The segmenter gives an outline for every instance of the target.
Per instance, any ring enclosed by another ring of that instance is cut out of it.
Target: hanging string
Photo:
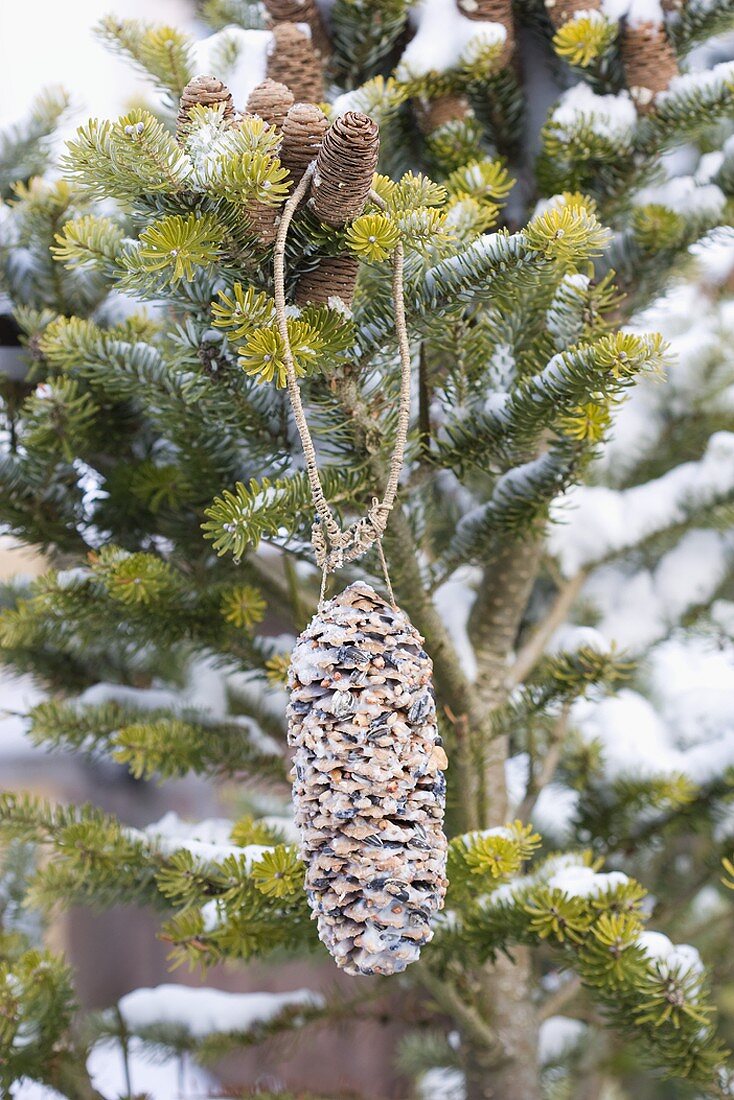
[[[397,609],[396,601],[389,574],[388,568],[381,537],[376,542],[377,552],[383,571],[386,587],[390,601],[393,608]]]
[[[288,319],[285,292],[285,254],[288,231],[293,217],[310,186],[316,165],[314,160],[309,166],[284,206],[274,246],[274,295],[277,326],[282,341],[288,392],[304,454],[307,475],[317,516],[312,533],[316,561],[322,568],[321,603],[324,597],[327,573],[334,571],[344,564],[360,557],[375,543],[383,570],[390,599],[394,607],[395,601],[382,545],[382,539],[397,493],[407,442],[410,419],[411,359],[404,300],[404,253],[402,242],[398,242],[393,258],[392,295],[401,371],[399,406],[395,440],[389,466],[387,481],[382,499],[374,498],[366,515],[343,531],[325,497],[319,473],[316,451],[303,407],[288,330]],[[376,192],[370,191],[370,199],[383,211],[387,205]]]

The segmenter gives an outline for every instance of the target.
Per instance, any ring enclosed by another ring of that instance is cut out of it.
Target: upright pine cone
[[[663,25],[659,23],[645,22],[636,25],[628,24],[624,29],[621,40],[621,57],[627,84],[638,109],[642,114],[653,111],[655,96],[668,88],[670,82],[678,73],[677,58]]]
[[[544,0],[544,4],[553,27],[558,30],[568,19],[572,18],[580,12],[587,12],[591,10],[600,10],[601,6],[600,0]]]
[[[273,29],[273,41],[268,54],[267,63],[267,75],[271,80],[285,84],[292,92],[296,101],[317,102],[324,98],[323,72],[320,60],[314,49],[310,34],[302,30],[295,23],[286,22],[276,24]]]
[[[341,227],[358,217],[364,210],[370,192],[379,154],[379,129],[376,123],[365,114],[350,111],[335,120],[326,133],[318,154],[310,201],[313,211],[322,222],[335,227]]]
[[[294,746],[294,795],[297,823],[301,832],[301,854],[307,864],[306,889],[320,937],[340,967],[350,974],[390,974],[402,971],[419,956],[420,947],[431,939],[430,918],[444,904],[447,842],[442,830],[445,795],[445,755],[437,735],[435,704],[431,683],[432,665],[420,637],[402,612],[391,607],[368,585],[357,582],[326,603],[297,641],[290,670],[289,743]]]
[[[279,129],[282,128],[286,115],[294,103],[294,95],[286,85],[267,78],[252,90],[249,96],[246,109],[248,114],[257,116],[269,124]]]
[[[196,105],[201,105],[206,107],[224,103],[224,117],[228,120],[234,120],[234,106],[232,96],[226,85],[216,77],[209,75],[200,75],[193,78],[185,87],[180,98],[180,106],[177,118],[176,136],[180,143],[184,139],[191,109]]]
[[[308,304],[327,305],[330,299],[338,298],[347,306],[351,306],[354,294],[358,272],[358,260],[350,254],[343,254],[338,256],[321,258],[316,267],[301,276],[295,288],[295,301],[298,306],[304,306]]]
[[[329,125],[325,115],[314,103],[296,103],[288,112],[282,126],[282,140],[279,156],[282,165],[288,169],[294,181],[298,182],[308,166],[316,157]]]
[[[314,0],[264,0],[265,7],[272,23],[276,25],[283,22],[304,23],[308,25],[310,29],[315,49],[324,57],[329,51],[329,40],[317,5]]]
[[[416,101],[416,115],[419,127],[422,133],[429,134],[447,123],[458,121],[464,121],[472,112],[469,102],[463,95],[447,94],[431,100]]]
[[[250,230],[260,244],[266,246],[273,244],[276,238],[281,212],[281,207],[266,204],[254,199],[245,205],[244,212],[248,220]]]
[[[503,66],[508,63],[515,49],[515,39],[513,13],[511,0],[456,0],[459,11],[470,20],[492,22],[501,24],[505,28],[506,35],[504,47],[499,61]]]

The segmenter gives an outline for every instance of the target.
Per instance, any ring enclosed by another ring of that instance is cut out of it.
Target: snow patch
[[[418,1100],[465,1100],[466,1092],[464,1075],[459,1069],[448,1067],[435,1067],[423,1073],[420,1077],[418,1083]]]
[[[681,74],[672,78],[666,90],[658,94],[656,98],[659,104],[681,96],[695,95],[704,92],[717,92],[723,90],[734,78],[734,60],[715,65],[709,69]]]
[[[633,203],[638,206],[653,204],[661,205],[683,216],[698,216],[716,219],[722,214],[726,203],[726,197],[721,189],[714,183],[700,183],[692,176],[677,176],[659,185],[646,187],[637,192],[633,198]]]
[[[450,578],[436,589],[433,595],[433,602],[449,634],[458,654],[464,674],[473,682],[476,678],[477,672],[476,658],[473,647],[469,639],[467,627],[470,612],[476,597],[475,584],[481,576],[481,570],[472,567],[464,566],[455,571]]]
[[[539,1030],[538,1043],[538,1059],[541,1065],[546,1065],[560,1061],[579,1045],[587,1030],[587,1025],[579,1020],[564,1016],[557,1015],[549,1017],[541,1022]]]
[[[228,85],[238,109],[243,111],[252,89],[266,79],[268,54],[274,40],[272,32],[267,30],[247,29],[231,25],[195,43],[195,68],[197,73],[206,74],[215,73]]]
[[[699,507],[734,489],[734,433],[721,431],[711,436],[705,453],[699,461],[681,464],[655,480],[619,492],[602,486],[578,486],[570,490],[554,509],[554,519],[567,521],[558,522],[551,528],[549,541],[552,552],[558,556],[564,573],[571,576],[581,568],[635,546],[651,535],[685,520],[690,507]]]
[[[636,941],[648,957],[656,966],[663,976],[690,974],[699,975],[703,973],[704,969],[699,953],[695,947],[685,944],[676,945],[663,933],[648,930],[641,933]]]
[[[399,80],[406,81],[424,76],[431,72],[445,72],[455,68],[470,50],[496,44],[503,44],[506,38],[506,28],[500,23],[470,19],[461,13],[455,0],[423,0],[411,9],[411,21],[416,31],[402,54],[396,73]]]
[[[219,862],[231,856],[243,860],[248,871],[266,852],[274,850],[272,845],[250,845],[242,847],[231,842],[231,834],[234,823],[227,819],[207,819],[197,822],[185,822],[173,811],[169,811],[157,822],[150,824],[141,830],[130,830],[131,836],[148,841],[164,854],[172,854],[187,849],[195,858],[210,862]]]
[[[193,1038],[200,1039],[213,1034],[250,1031],[257,1025],[269,1022],[288,1009],[321,1007],[324,999],[307,988],[283,993],[234,993],[211,988],[196,988],[170,983],[151,988],[139,988],[123,996],[118,1003],[118,1008],[128,1028],[137,1033],[158,1025],[167,1025],[180,1029]]]
[[[637,121],[636,107],[628,93],[622,92],[617,95],[596,95],[586,83],[579,83],[566,91],[560,98],[551,115],[551,120],[556,127],[570,136],[587,125],[597,134],[615,143],[628,139],[633,131]]]

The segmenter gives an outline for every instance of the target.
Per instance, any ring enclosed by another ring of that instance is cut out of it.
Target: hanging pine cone
[[[180,98],[180,106],[177,118],[176,136],[179,142],[183,141],[186,134],[190,110],[196,105],[201,105],[207,107],[224,104],[224,118],[230,121],[234,119],[234,106],[232,96],[226,85],[216,77],[209,75],[200,75],[193,78],[185,87]]]
[[[329,40],[317,4],[312,0],[264,0],[264,4],[271,22],[276,25],[283,22],[298,23],[304,23],[309,26],[314,47],[323,57],[329,53]]]
[[[544,4],[553,27],[557,29],[580,12],[587,12],[591,10],[601,10],[600,0],[544,0]]]
[[[514,52],[515,44],[514,22],[511,0],[456,0],[459,11],[470,20],[492,22],[501,24],[504,28],[506,33],[505,43],[500,58],[500,65],[506,65]]]
[[[248,99],[246,110],[249,115],[256,115],[264,121],[278,129],[282,128],[286,115],[294,103],[294,95],[286,85],[267,78],[252,90]]]
[[[449,94],[430,100],[416,101],[416,115],[419,127],[422,133],[429,134],[447,123],[458,121],[463,121],[473,112],[466,96]]]
[[[288,169],[294,181],[298,182],[308,166],[316,157],[328,127],[328,121],[323,113],[316,105],[308,103],[296,103],[288,112],[282,126],[282,139],[279,157],[282,165]]]
[[[326,603],[296,642],[290,671],[289,742],[294,748],[294,795],[297,823],[301,832],[301,854],[307,864],[306,889],[320,937],[340,967],[350,974],[393,974],[418,958],[420,947],[431,939],[430,917],[444,903],[447,842],[442,830],[445,795],[445,754],[438,741],[430,659],[422,648],[422,640],[403,613],[389,605],[368,585],[357,582]]]
[[[621,40],[621,57],[627,83],[632,97],[640,113],[648,113],[654,110],[654,99],[657,94],[667,89],[671,80],[679,73],[677,59],[663,24],[646,22],[635,25],[628,24],[624,29]]]
[[[312,305],[327,305],[332,298],[338,298],[347,306],[351,306],[354,294],[359,266],[356,258],[349,253],[334,257],[323,257],[315,268],[300,277],[295,290],[295,303],[299,306]]]
[[[276,24],[273,29],[273,40],[267,57],[267,76],[274,81],[285,84],[292,92],[296,101],[317,102],[323,99],[323,73],[321,63],[314,49],[310,34],[300,29],[295,23],[285,22]]]
[[[310,201],[313,211],[322,222],[335,227],[341,227],[358,217],[364,210],[370,192],[379,154],[379,129],[376,123],[365,114],[350,111],[335,120],[326,133],[318,154]]]

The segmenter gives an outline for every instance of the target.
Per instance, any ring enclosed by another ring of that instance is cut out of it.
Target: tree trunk
[[[507,821],[508,812],[505,767],[510,748],[505,737],[491,736],[491,712],[506,702],[509,692],[509,662],[514,650],[518,631],[537,572],[541,549],[539,541],[529,535],[521,540],[510,542],[485,571],[482,585],[470,617],[469,628],[476,655],[479,675],[475,687],[485,715],[480,748],[483,765],[483,789],[481,793],[480,817],[484,826],[502,825]]]
[[[537,1058],[538,1022],[532,1001],[530,956],[527,948],[515,948],[512,960],[502,955],[486,966],[480,978],[486,1016],[503,1050],[502,1061],[470,1046],[466,1069],[468,1100],[541,1100]],[[493,710],[505,703],[509,692],[508,669],[520,624],[537,571],[541,548],[537,540],[529,537],[508,546],[486,572],[470,621],[480,675],[476,688],[489,719]],[[505,765],[510,748],[505,737],[489,737],[486,731],[482,746],[484,795],[480,813],[485,826],[503,825],[509,812],[505,774]]]
[[[513,960],[501,954],[494,963],[487,965],[481,977],[484,1001],[490,1025],[502,1046],[503,1054],[500,1061],[495,1051],[489,1051],[478,1046],[468,1037],[464,1038],[466,1086],[466,1100],[541,1100],[537,1051],[537,1019],[532,1003],[530,985],[531,973],[529,952],[525,947],[513,950]]]

